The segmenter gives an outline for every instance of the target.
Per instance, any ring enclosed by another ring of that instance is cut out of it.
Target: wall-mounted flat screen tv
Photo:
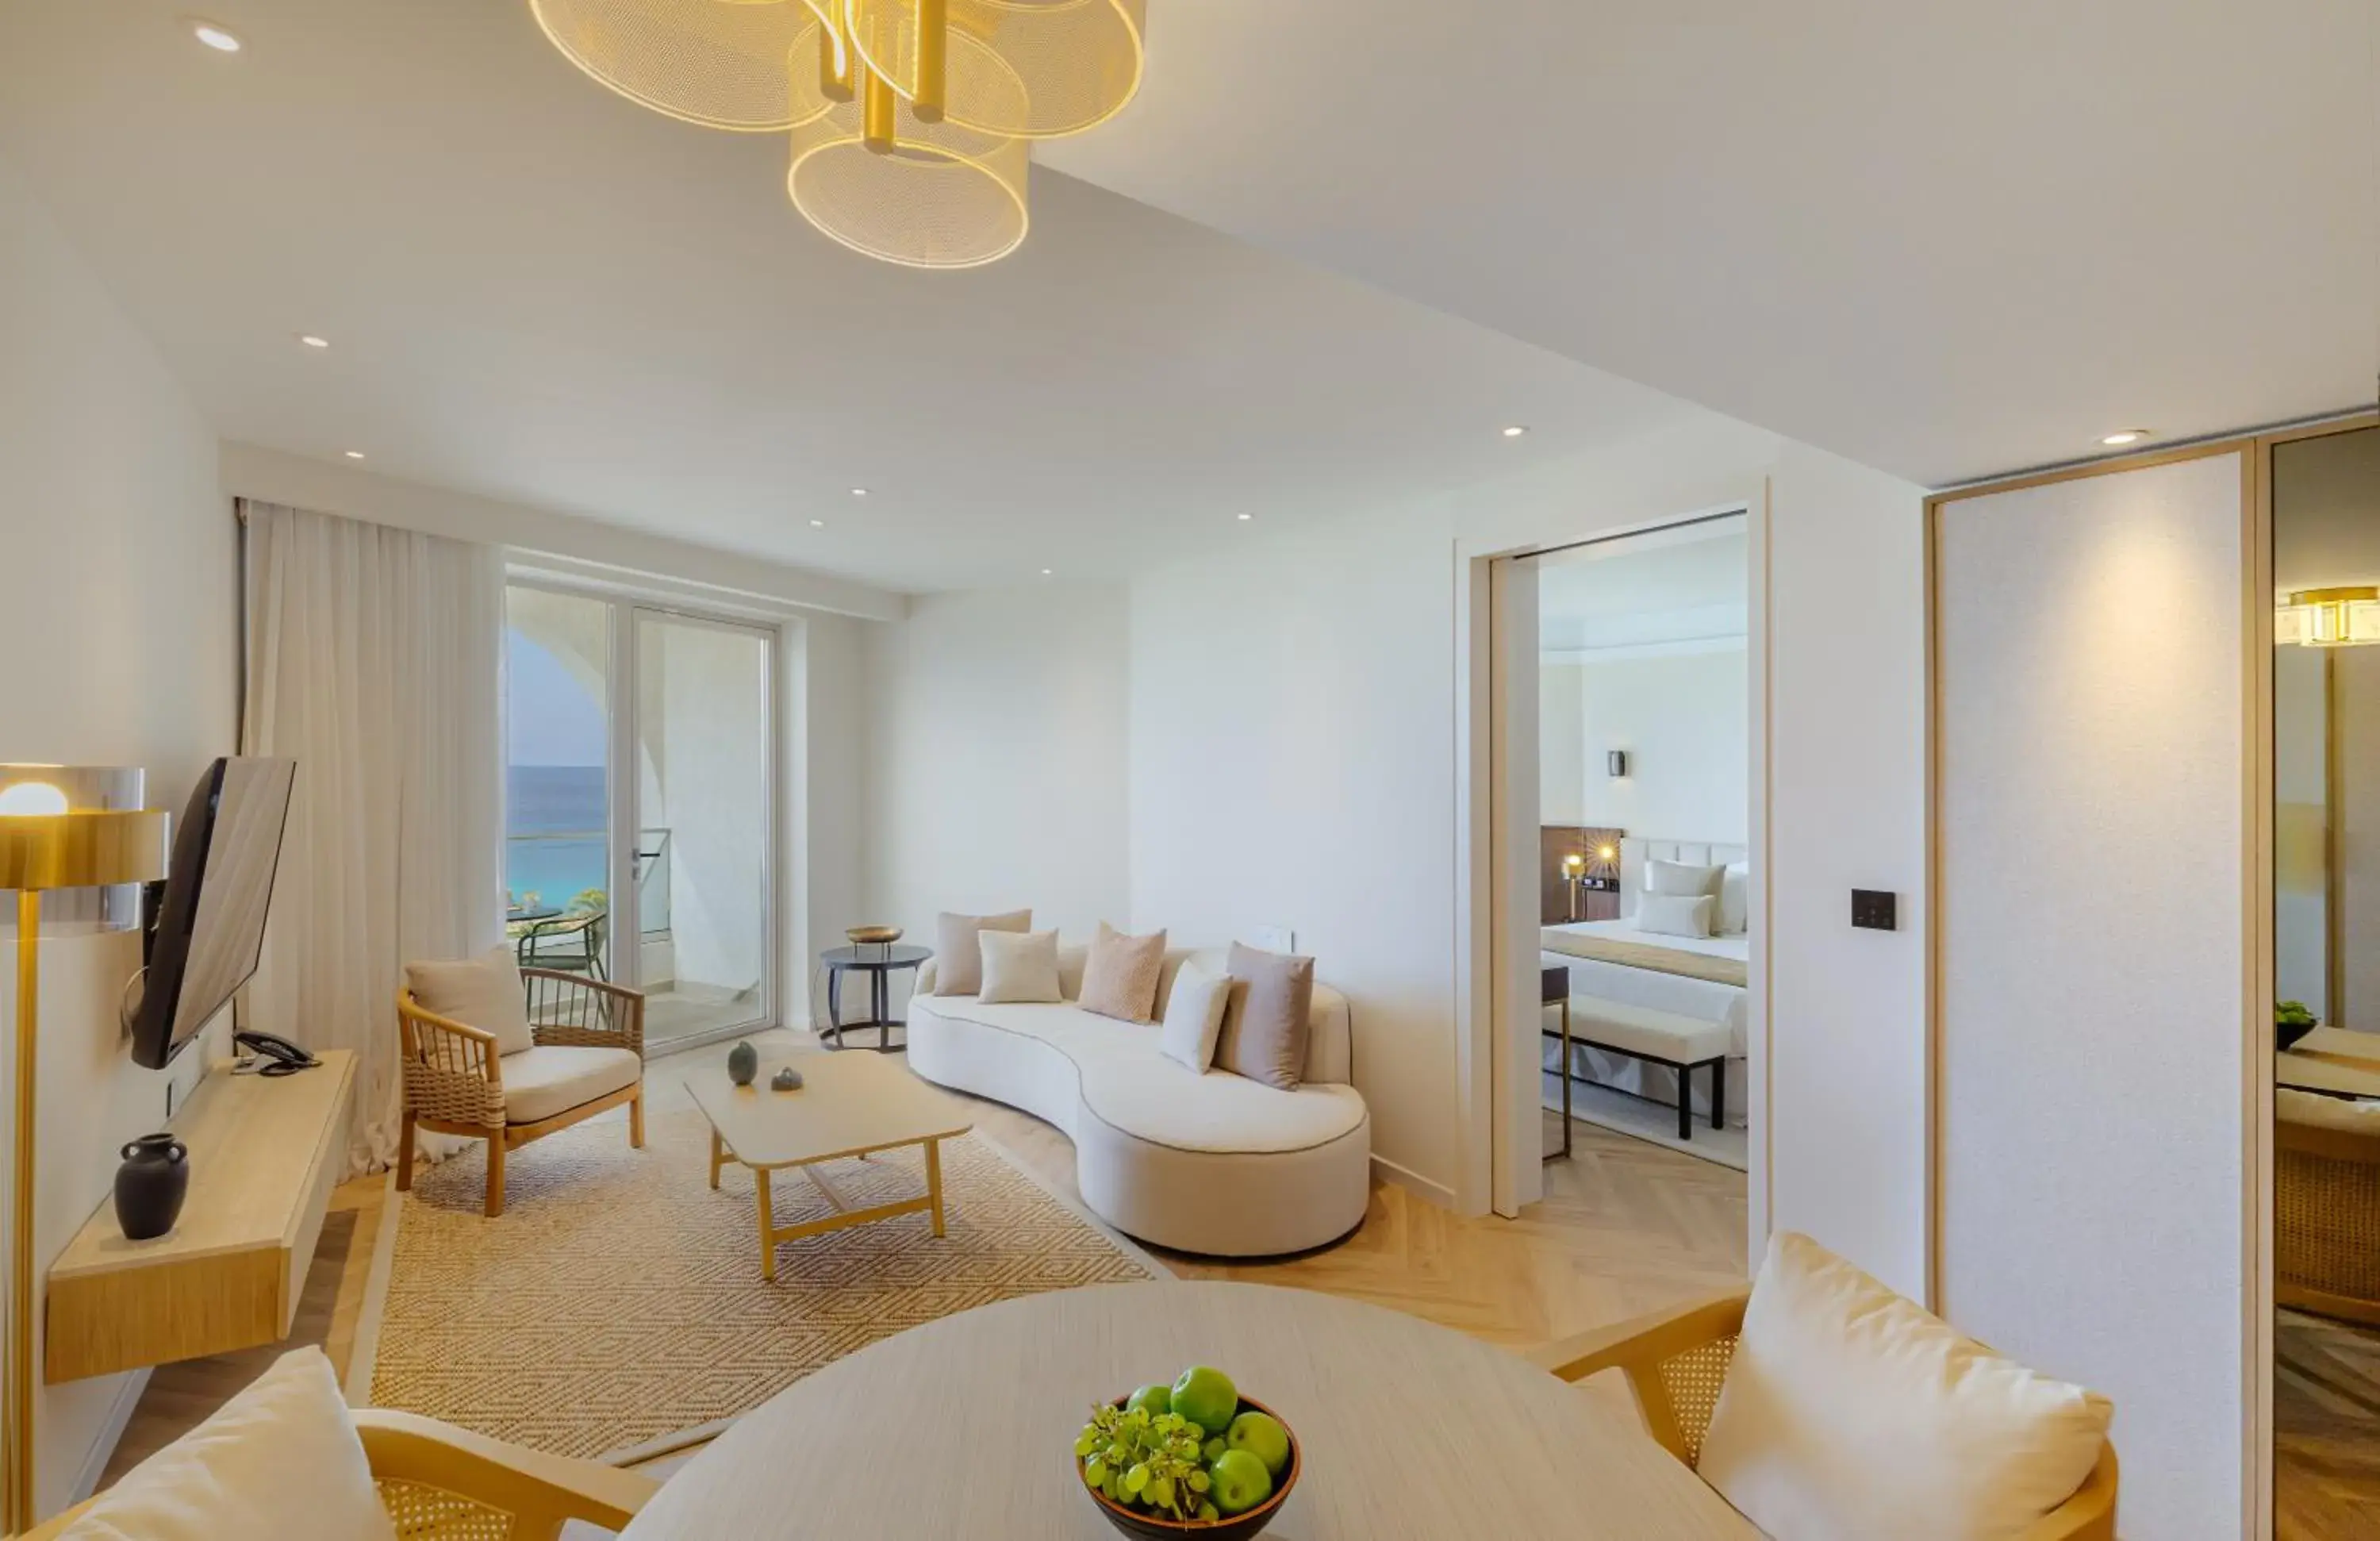
[[[291,759],[239,757],[216,759],[201,777],[176,831],[169,870],[147,940],[148,964],[140,998],[131,1016],[132,1057],[137,1064],[161,1070],[212,1020],[257,970],[297,768]]]

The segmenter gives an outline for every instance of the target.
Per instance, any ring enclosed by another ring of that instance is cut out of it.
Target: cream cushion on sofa
[[[1998,1356],[1805,1237],[1781,1232],[1771,1239],[1704,1443],[1698,1469],[1706,1482],[1776,1541],[1995,1541],[2016,1537],[2077,1490],[2094,1467],[2113,1413],[2107,1399]]]
[[[610,1047],[549,1045],[502,1057],[499,1067],[504,1096],[506,1122],[516,1125],[539,1122],[636,1083],[642,1076],[642,1060],[632,1050]]]
[[[530,1050],[536,1045],[528,1015],[523,982],[511,946],[500,944],[480,957],[461,962],[424,962],[407,965],[407,984],[419,1006],[431,1013],[494,1035],[500,1056]]]
[[[979,965],[978,998],[985,1003],[1021,1002],[1055,1003],[1064,999],[1056,929],[1013,934],[987,929],[978,933]]]
[[[223,1541],[226,1538],[306,1538],[315,1541],[395,1541],[395,1530],[380,1501],[370,1470],[328,1359],[315,1347],[287,1353],[197,1427],[141,1462],[64,1530],[69,1541]]]

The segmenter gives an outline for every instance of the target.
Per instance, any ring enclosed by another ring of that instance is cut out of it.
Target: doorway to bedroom
[[[1539,1098],[1548,1160],[1577,1154],[1583,1129],[1620,1135],[1743,1172],[1748,1165],[1748,1044],[1753,880],[1749,516],[1733,512],[1521,556],[1507,588],[1533,588],[1535,619],[1536,909],[1506,916],[1515,951],[1535,950],[1541,988]]]

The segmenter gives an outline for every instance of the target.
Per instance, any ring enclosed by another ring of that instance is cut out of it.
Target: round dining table
[[[1631,1420],[1512,1353],[1399,1313],[1306,1291],[1223,1282],[1162,1282],[1057,1291],[966,1311],[873,1343],[800,1381],[749,1414],[669,1478],[625,1532],[625,1541],[1114,1541],[1115,1535],[1081,1486],[1071,1447],[1092,1405],[1203,1363],[1221,1368],[1280,1414],[1300,1442],[1302,1473],[1266,1541],[1756,1541],[1759,1533]]]

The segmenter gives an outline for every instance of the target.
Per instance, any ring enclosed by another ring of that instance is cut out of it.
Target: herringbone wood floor
[[[1574,1157],[1546,1165],[1547,1198],[1514,1219],[1461,1218],[1398,1186],[1376,1183],[1365,1225],[1337,1245],[1286,1259],[1233,1263],[1154,1252],[1182,1277],[1234,1279],[1322,1291],[1395,1308],[1502,1345],[1522,1349],[1742,1281],[1745,1275],[1746,1215],[1743,1174],[1585,1124],[1574,1125]],[[291,1341],[272,1348],[158,1367],[133,1416],[105,1480],[200,1422],[287,1347],[320,1342],[345,1377],[382,1212],[384,1178],[373,1175],[343,1186],[334,1208],[354,1215],[344,1236],[326,1227]],[[1056,1192],[1078,1203],[1071,1144],[1048,1124],[997,1104],[972,1098],[978,1127]],[[678,1104],[684,1093],[667,1061],[656,1061],[648,1073],[650,1117]],[[771,1034],[756,1040],[764,1054],[809,1042]],[[1627,1407],[1616,1376],[1588,1390]],[[1559,1136],[1556,1118],[1547,1116],[1548,1146]],[[514,1159],[535,1160],[533,1146]]]

